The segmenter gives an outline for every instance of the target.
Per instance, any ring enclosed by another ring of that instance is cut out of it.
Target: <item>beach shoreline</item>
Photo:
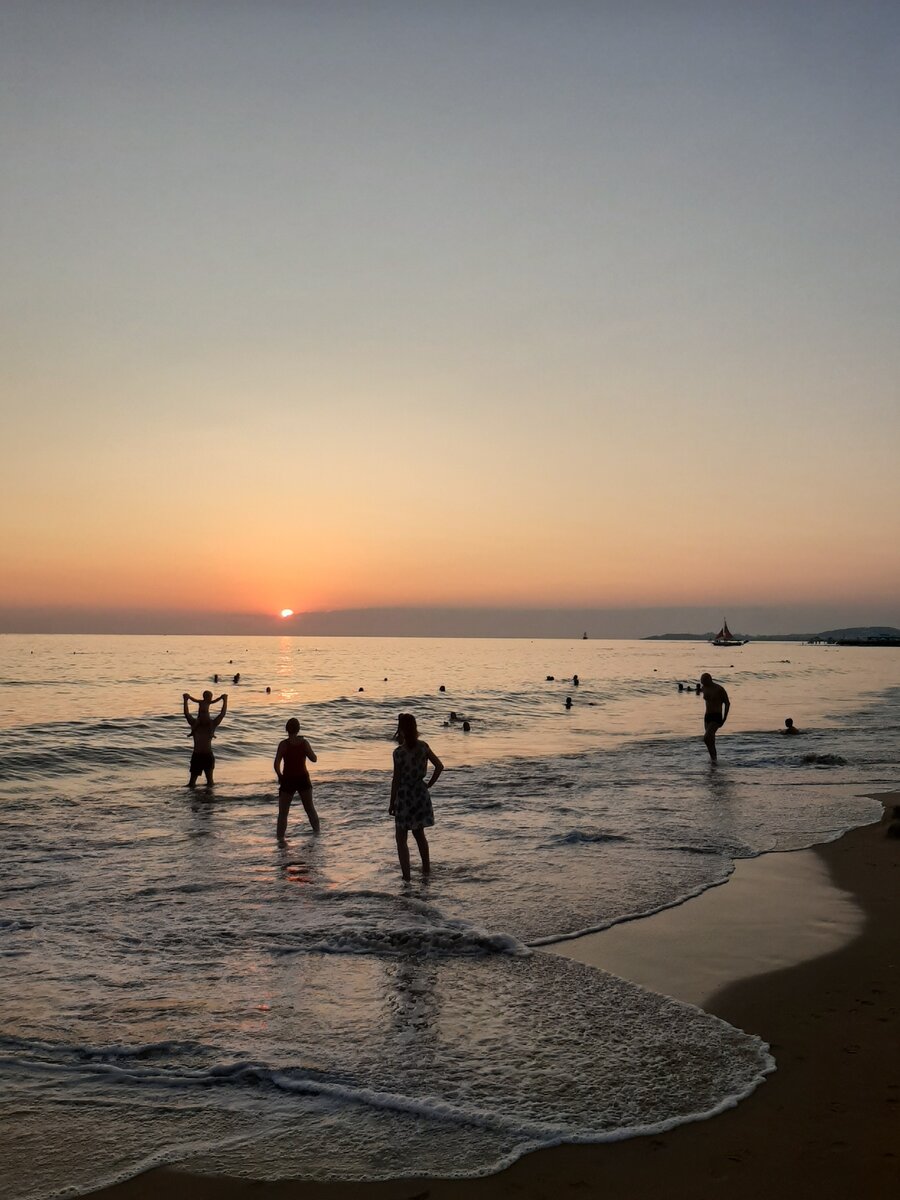
[[[570,1188],[616,1200],[655,1196],[674,1200],[757,1199],[763,1189],[773,1198],[807,1196],[822,1200],[882,1200],[900,1190],[900,1154],[896,1138],[900,1101],[900,1051],[892,1034],[900,1011],[900,947],[896,926],[900,871],[900,839],[888,835],[900,792],[878,794],[885,810],[881,820],[813,848],[837,889],[852,896],[862,915],[857,935],[817,957],[738,980],[714,993],[703,1008],[770,1043],[778,1068],[748,1099],[718,1117],[681,1126],[665,1134],[600,1145],[564,1145],[527,1154],[499,1174],[465,1179],[412,1178],[371,1182],[261,1181],[193,1175],[174,1167],[156,1169],[88,1195],[94,1200],[148,1200],[165,1192],[167,1200],[406,1200],[416,1197],[444,1200],[463,1194],[474,1199],[555,1197]]]
[[[617,923],[602,930],[543,945],[541,949],[608,972],[644,988],[707,1010],[715,994],[745,979],[797,965],[836,950],[860,934],[864,925],[864,914],[851,893],[837,887],[816,848],[776,851],[736,860],[731,876],[682,901],[645,916]]]

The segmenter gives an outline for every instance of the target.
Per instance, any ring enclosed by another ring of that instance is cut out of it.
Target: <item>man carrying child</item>
[[[213,786],[213,775],[215,760],[211,744],[217,728],[222,721],[227,711],[227,694],[223,694],[214,700],[211,691],[204,691],[201,699],[197,700],[187,693],[183,693],[183,709],[185,718],[191,727],[190,736],[193,740],[193,750],[190,763],[190,778],[187,786],[193,789],[200,774],[204,773],[208,787]],[[210,716],[210,705],[220,701],[222,705],[221,710],[214,718]],[[198,714],[195,718],[189,710],[189,702],[198,703]]]

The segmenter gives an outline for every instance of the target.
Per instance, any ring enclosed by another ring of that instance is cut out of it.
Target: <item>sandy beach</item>
[[[660,986],[658,946],[681,963],[674,992],[771,1043],[778,1070],[745,1102],[717,1118],[680,1127],[666,1135],[598,1146],[562,1146],[529,1155],[498,1175],[468,1180],[409,1179],[368,1184],[289,1181],[271,1183],[195,1176],[172,1168],[152,1171],[120,1185],[92,1193],[94,1200],[143,1200],[165,1194],[168,1200],[327,1200],[441,1200],[462,1195],[475,1198],[550,1198],[570,1191],[620,1200],[648,1197],[694,1200],[710,1198],[814,1197],[818,1200],[881,1200],[900,1192],[900,1051],[896,1037],[900,1000],[900,939],[897,932],[900,842],[892,814],[900,793],[879,795],[886,809],[882,820],[808,852],[771,856],[761,871],[747,870],[674,913],[662,913],[628,927],[581,939],[569,949],[576,957],[610,966],[615,949],[617,971],[631,964],[647,986]],[[735,981],[715,991],[716,972],[707,960],[723,955],[722,929],[732,917],[741,924],[722,968]],[[818,889],[818,916],[804,908],[801,921],[780,920],[793,886],[797,898],[803,890]],[[827,870],[833,888],[830,899],[823,893],[810,854]],[[771,969],[772,964],[812,953],[817,956]],[[787,931],[781,939],[771,936],[782,923]]]

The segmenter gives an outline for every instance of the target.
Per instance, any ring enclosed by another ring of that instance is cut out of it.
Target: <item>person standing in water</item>
[[[434,825],[434,818],[430,790],[443,771],[443,764],[427,744],[419,738],[416,720],[412,714],[402,713],[399,717],[396,738],[399,744],[393,753],[393,774],[388,814],[394,816],[397,851],[403,879],[408,882],[411,878],[410,855],[408,845],[408,832],[412,832],[420,853],[423,875],[430,873],[430,852],[424,828]],[[434,769],[430,779],[425,780],[429,761]]]
[[[194,746],[190,764],[190,775],[188,787],[193,789],[200,774],[205,774],[208,787],[212,787],[215,762],[211,742],[227,711],[227,694],[222,694],[215,702],[210,691],[205,691],[199,703],[198,717],[194,717],[189,710],[189,703],[192,699],[189,693],[183,693],[183,708],[184,716],[191,728],[189,736],[193,739]],[[210,718],[210,705],[219,701],[223,704],[216,718]]]
[[[730,709],[730,701],[726,690],[719,684],[715,683],[709,673],[703,673],[700,678],[700,689],[705,701],[704,727],[705,731],[703,740],[707,748],[712,762],[717,762],[716,733],[724,724]]]
[[[300,736],[300,726],[297,718],[290,718],[285,727],[288,737],[279,743],[273,765],[279,782],[279,809],[277,821],[276,835],[279,842],[284,841],[289,813],[295,791],[299,794],[313,832],[318,833],[320,828],[319,818],[313,802],[312,785],[306,765],[307,760],[316,763],[318,758],[306,738]]]

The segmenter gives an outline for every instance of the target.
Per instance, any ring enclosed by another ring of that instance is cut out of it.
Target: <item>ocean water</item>
[[[688,643],[491,640],[5,636],[0,639],[0,957],[0,1113],[16,1135],[3,1150],[0,1194],[26,1200],[83,1192],[162,1162],[251,1177],[370,1178],[490,1173],[532,1148],[562,1141],[608,1141],[713,1115],[749,1094],[775,1065],[765,1043],[700,1010],[540,949],[546,944],[674,905],[726,879],[736,859],[824,842],[881,814],[866,792],[892,787],[900,741],[900,652],[760,643],[729,651]],[[433,875],[401,882],[387,809],[395,716],[409,709],[447,769],[434,791]],[[320,758],[312,772],[322,831],[314,837],[296,800],[285,846],[275,844],[276,787],[271,762],[287,718],[296,715]],[[216,788],[185,789],[190,748],[180,695],[228,690],[230,708],[216,740]],[[676,688],[706,669],[727,686],[733,706],[713,769],[702,746],[702,699]],[[788,739],[776,733],[789,714],[804,734]],[[451,709],[471,721],[471,733],[446,723]]]

